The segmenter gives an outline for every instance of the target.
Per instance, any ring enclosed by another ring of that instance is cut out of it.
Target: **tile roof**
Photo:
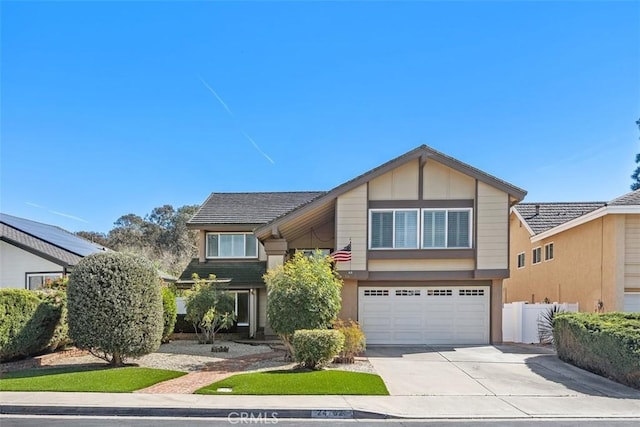
[[[327,192],[257,192],[255,193],[212,193],[207,199],[189,222],[190,225],[227,224],[250,224],[254,225],[265,224],[325,194]]]
[[[614,199],[607,203],[607,205],[614,206],[623,206],[640,205],[640,189],[628,193],[615,199]]]
[[[606,202],[571,202],[565,203],[559,202],[557,203],[521,203],[515,206],[515,208],[535,234],[539,234],[593,211],[606,205]]]
[[[261,285],[265,284],[262,277],[266,272],[266,262],[262,261],[233,261],[225,262],[219,261],[200,263],[198,258],[194,258],[182,273],[178,281],[191,281],[193,273],[197,273],[200,278],[208,278],[210,274],[214,274],[217,279],[232,279],[229,286],[233,288]]]

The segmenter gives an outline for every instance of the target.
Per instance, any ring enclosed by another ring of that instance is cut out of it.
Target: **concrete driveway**
[[[622,385],[560,361],[551,349],[536,346],[515,344],[495,346],[425,347],[391,347],[373,346],[367,349],[366,355],[387,386],[391,396],[497,396],[552,397],[587,396],[640,399],[640,391]]]

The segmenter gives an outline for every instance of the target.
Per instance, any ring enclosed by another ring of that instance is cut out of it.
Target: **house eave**
[[[640,214],[640,206],[636,205],[624,206],[604,206],[600,208],[579,217],[531,237],[531,242],[534,243],[551,237],[555,235],[581,225],[607,215],[622,214]]]

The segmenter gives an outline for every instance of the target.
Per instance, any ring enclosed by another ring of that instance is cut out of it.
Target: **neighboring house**
[[[0,288],[18,288],[35,290],[41,287],[47,279],[53,280],[63,276],[85,256],[94,253],[101,252],[107,249],[75,235],[58,227],[0,213]]]
[[[199,258],[193,261],[179,279],[188,282],[193,271],[204,277],[211,273],[227,282],[237,294],[238,315],[247,326],[249,336],[271,333],[266,317],[266,293],[261,276],[267,269],[280,265],[295,251],[321,249],[327,253],[351,246],[351,261],[337,263],[336,268],[343,278],[341,318],[358,319],[370,344],[484,344],[502,341],[502,281],[509,276],[509,209],[526,195],[525,191],[435,150],[423,145],[327,192],[291,193],[212,193],[187,226],[200,230]]]
[[[578,302],[580,311],[640,311],[640,190],[623,195],[609,202],[565,203],[525,203],[517,205],[512,209],[511,217],[510,278],[505,281],[503,298],[506,302],[525,301],[538,303],[547,300],[553,302]]]

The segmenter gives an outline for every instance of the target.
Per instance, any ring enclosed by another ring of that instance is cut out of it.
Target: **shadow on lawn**
[[[7,379],[30,378],[69,373],[91,371],[109,369],[109,365],[105,363],[90,363],[86,364],[58,365],[54,367],[41,367],[30,369],[13,371],[4,373],[0,376],[0,379]]]

